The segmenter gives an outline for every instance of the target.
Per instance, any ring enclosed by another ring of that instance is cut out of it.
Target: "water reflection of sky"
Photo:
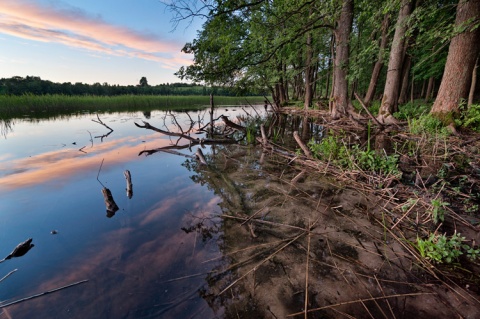
[[[160,314],[166,318],[176,318],[197,313],[211,316],[212,311],[195,291],[205,283],[202,276],[166,283],[170,279],[211,270],[212,264],[200,263],[219,253],[214,240],[203,242],[192,233],[187,234],[181,230],[191,215],[211,215],[218,212],[218,199],[207,188],[193,183],[189,176],[193,174],[180,165],[186,158],[160,152],[148,157],[137,155],[141,150],[169,145],[169,139],[156,133],[135,127],[134,122],[145,118],[141,113],[104,115],[100,118],[115,131],[102,141],[94,137],[108,133],[108,129],[91,121],[92,115],[81,116],[55,121],[16,121],[12,132],[0,142],[0,258],[8,255],[17,244],[31,237],[35,246],[25,256],[12,259],[0,264],[0,278],[15,268],[19,270],[0,284],[0,301],[16,299],[69,284],[78,280],[89,279],[87,283],[4,309],[5,313],[15,318],[115,318],[154,317]],[[105,205],[97,175],[103,159],[99,179],[111,192],[120,209],[111,219],[106,217]],[[162,128],[171,127],[171,119],[160,112],[153,112],[148,123]],[[133,186],[133,198],[126,197],[126,182],[122,172],[127,169],[131,171]],[[55,236],[50,233],[54,229],[59,232]],[[178,121],[186,124],[187,117]]]

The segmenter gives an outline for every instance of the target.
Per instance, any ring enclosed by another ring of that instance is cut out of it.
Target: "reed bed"
[[[191,110],[200,108],[209,105],[209,96],[166,96],[144,95],[97,96],[88,95],[82,96],[52,95],[33,95],[28,94],[19,96],[12,96],[0,95],[0,117],[4,119],[28,116],[35,117],[42,117],[54,114],[60,114],[108,112],[131,111],[148,111],[162,109],[174,110],[185,109]],[[237,97],[215,96],[215,105],[243,105],[251,103],[261,103],[265,99],[262,97]]]

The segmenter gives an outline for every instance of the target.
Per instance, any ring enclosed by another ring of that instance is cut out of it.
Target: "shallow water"
[[[146,116],[141,113],[123,113],[101,114],[100,119],[114,131],[105,137],[109,130],[95,121],[97,116],[89,114],[49,120],[15,119],[0,141],[0,259],[8,255],[17,244],[31,237],[35,246],[23,256],[0,262],[0,278],[13,270],[17,270],[0,283],[0,301],[5,303],[82,281],[86,282],[5,308],[0,313],[13,318],[178,318],[200,318],[220,316],[223,309],[212,309],[197,291],[205,284],[205,275],[219,264],[221,230],[210,231],[206,239],[199,232],[187,230],[195,218],[210,218],[220,213],[219,203],[221,199],[207,186],[194,182],[182,156],[160,152],[150,156],[138,155],[142,150],[171,145],[176,140],[155,132],[136,127],[133,122],[148,121],[151,125],[177,131],[172,116],[162,111],[154,111]],[[102,191],[104,187],[110,190],[119,209],[113,217],[108,217]],[[125,170],[132,172],[133,196],[129,198],[126,192]],[[182,127],[187,128],[190,120],[185,113],[173,113]],[[191,119],[208,118],[203,110],[189,113]],[[217,108],[214,118],[221,114],[232,115],[239,111]],[[195,154],[196,146],[181,151],[185,154]],[[211,151],[208,146],[202,151],[207,154]]]

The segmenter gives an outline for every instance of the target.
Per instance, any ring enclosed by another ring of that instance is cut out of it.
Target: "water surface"
[[[205,274],[218,265],[220,232],[212,228],[206,237],[188,229],[197,220],[206,218],[211,221],[221,212],[218,206],[220,200],[208,186],[193,182],[184,157],[166,153],[156,153],[150,156],[138,155],[142,150],[172,145],[176,140],[158,133],[136,127],[133,122],[141,124],[142,119],[164,130],[178,131],[177,124],[187,129],[191,119],[196,120],[205,117],[205,112],[177,113],[154,111],[149,114],[135,113],[100,114],[100,118],[113,132],[95,121],[96,115],[89,114],[46,120],[14,119],[0,141],[0,259],[8,255],[17,244],[31,237],[35,246],[22,257],[13,258],[0,264],[0,278],[16,268],[17,271],[0,283],[0,301],[9,302],[88,279],[85,283],[2,309],[5,315],[15,318],[137,318],[145,317],[184,318],[202,318],[220,316],[222,309],[212,309],[199,295],[198,291],[205,283]],[[106,207],[102,191],[104,187],[110,190],[119,209],[113,216],[107,218]],[[133,196],[129,198],[126,192],[125,170],[132,172]],[[234,115],[236,111],[218,108],[216,114]],[[196,148],[181,150],[185,154],[194,154]],[[208,155],[210,148],[206,147],[203,151]]]

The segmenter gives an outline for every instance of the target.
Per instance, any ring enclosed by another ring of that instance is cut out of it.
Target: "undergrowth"
[[[379,151],[371,150],[369,142],[366,149],[362,149],[356,144],[350,147],[344,142],[332,135],[329,135],[317,143],[312,139],[308,144],[309,148],[315,158],[331,162],[340,167],[347,169],[359,169],[366,171],[387,175],[391,174],[395,175],[399,173],[398,166],[398,154],[387,155],[384,150]]]

